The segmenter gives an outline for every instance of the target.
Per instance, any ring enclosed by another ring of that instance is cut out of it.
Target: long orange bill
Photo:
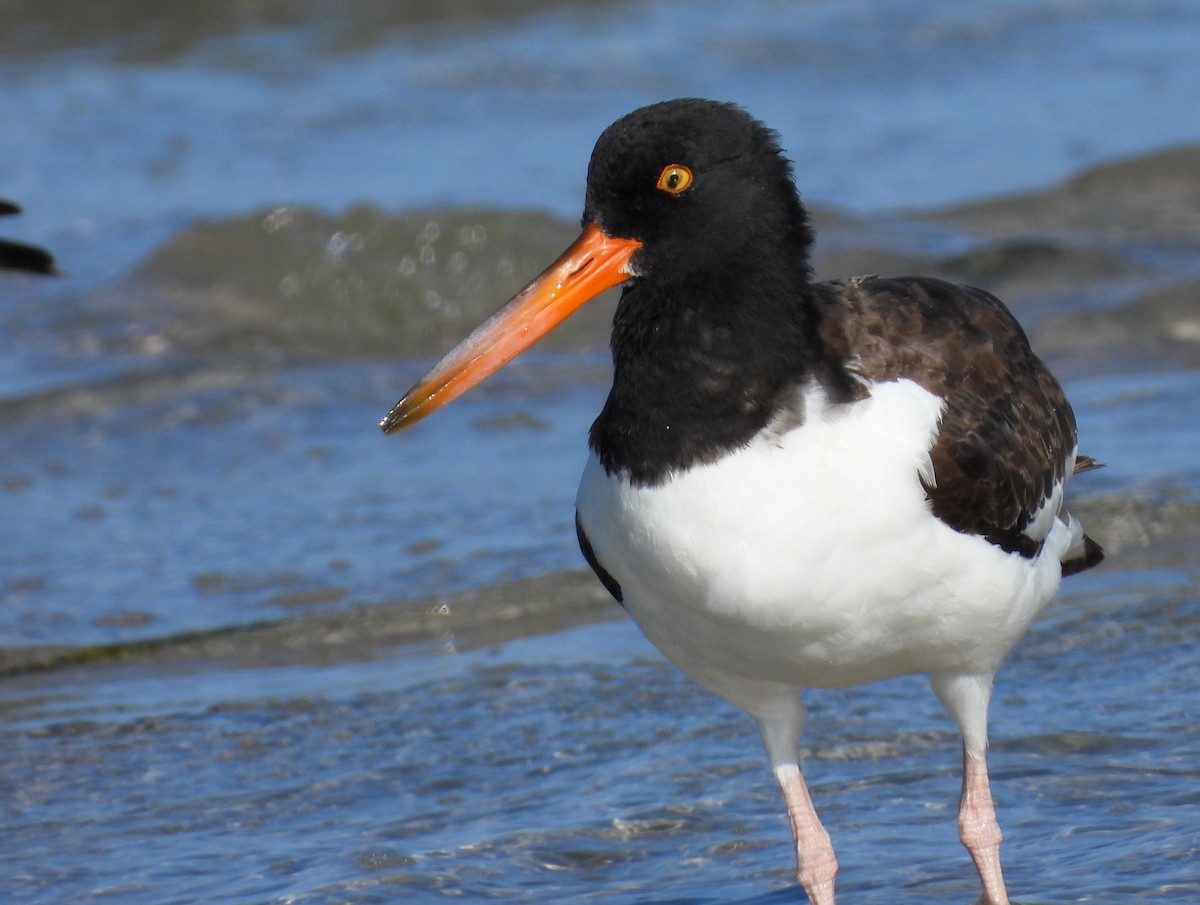
[[[491,375],[546,334],[589,299],[631,277],[625,265],[642,243],[632,239],[612,238],[591,223],[561,257],[439,361],[391,410],[379,424],[385,433],[393,433],[433,413]]]

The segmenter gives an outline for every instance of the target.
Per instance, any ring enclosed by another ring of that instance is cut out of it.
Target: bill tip
[[[385,434],[390,435],[396,432],[404,426],[406,420],[399,413],[400,404],[398,403],[386,416],[379,421],[379,427]]]

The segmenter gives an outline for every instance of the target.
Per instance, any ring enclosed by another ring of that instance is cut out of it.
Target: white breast
[[[910,380],[875,385],[867,401],[828,407],[818,389],[805,390],[803,425],[784,432],[766,429],[747,446],[712,464],[693,467],[654,487],[637,487],[606,473],[593,455],[585,468],[577,500],[579,516],[599,560],[623,587],[625,606],[652,642],[679,666],[716,692],[737,699],[737,683],[746,680],[814,687],[854,684],[912,672],[984,672],[994,669],[1056,589],[1060,574],[1058,558],[1070,541],[1068,526],[1055,518],[1043,555],[1034,561],[1006,553],[981,538],[957,533],[931,514],[920,478],[933,478],[930,457],[942,401]]]

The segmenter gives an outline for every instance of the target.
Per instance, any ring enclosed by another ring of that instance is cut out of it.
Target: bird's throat
[[[794,390],[818,369],[821,354],[812,321],[816,314],[805,285],[756,287],[742,283],[735,294],[723,291],[720,285],[667,288],[640,279],[625,290],[614,320],[613,340],[614,382],[603,411],[593,424],[589,442],[607,471],[644,486],[659,483],[672,473],[716,460],[730,450],[743,445],[772,421],[781,406],[794,397]]]

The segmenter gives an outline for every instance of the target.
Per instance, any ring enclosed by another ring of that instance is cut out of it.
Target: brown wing
[[[889,279],[867,277],[824,284],[822,334],[828,353],[853,375],[874,382],[908,378],[946,400],[938,437],[931,451],[936,483],[925,488],[934,514],[958,531],[980,535],[1005,550],[1031,557],[1040,552],[1045,532],[1027,532],[1041,506],[1066,479],[1076,441],[1075,417],[1059,384],[1033,352],[1021,327],[1003,304],[988,292],[935,279],[908,277]]]

